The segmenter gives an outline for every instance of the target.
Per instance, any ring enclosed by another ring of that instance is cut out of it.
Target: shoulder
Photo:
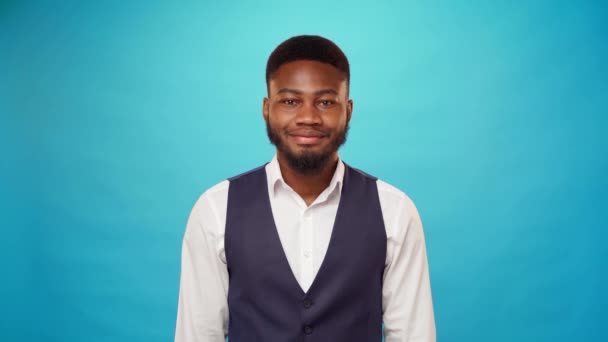
[[[356,174],[370,181],[376,182],[380,201],[390,205],[391,206],[397,206],[407,208],[409,211],[416,210],[414,203],[411,199],[406,193],[395,186],[383,180],[360,169],[353,167],[349,165],[345,164],[347,166]]]
[[[227,196],[229,185],[229,179],[220,182],[205,190],[198,198],[194,206],[195,209],[203,209],[211,205],[211,206],[220,202],[223,197]]]
[[[193,226],[197,226],[204,231],[208,233],[218,233],[219,228],[223,225],[220,223],[224,220],[226,204],[229,185],[229,180],[224,180],[214,185],[206,190],[198,197],[193,206],[189,217],[189,221]]]
[[[199,220],[205,226],[218,224],[220,227],[224,221],[227,208],[227,203],[230,184],[233,183],[246,181],[263,171],[264,166],[260,166],[232,177],[230,177],[212,186],[204,191],[197,199],[192,209],[190,218]]]
[[[416,206],[411,198],[403,191],[395,186],[380,179],[377,180],[378,195],[379,196],[388,239],[399,244],[403,242],[409,234],[409,239],[417,239],[420,234],[419,230],[422,229],[420,217]]]
[[[356,174],[362,177],[368,181],[376,182],[378,193],[382,208],[384,219],[393,217],[396,215],[417,216],[418,214],[417,208],[412,200],[406,193],[395,186],[387,182],[360,169],[351,166],[345,163],[345,165],[352,170]]]
[[[378,194],[382,201],[393,204],[398,207],[404,209],[409,215],[416,214],[417,216],[417,209],[412,199],[403,191],[395,186],[384,181],[378,178],[377,182]]]

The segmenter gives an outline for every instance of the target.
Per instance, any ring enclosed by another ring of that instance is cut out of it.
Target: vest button
[[[311,299],[307,298],[305,300],[304,298],[303,304],[304,308],[309,308],[311,307],[313,303]]]
[[[311,328],[313,327],[306,325],[308,326],[303,327],[305,328],[303,329],[305,334],[308,335],[312,334],[313,329]]]

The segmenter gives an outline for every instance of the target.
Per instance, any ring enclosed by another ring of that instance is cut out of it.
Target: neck
[[[287,161],[282,157],[280,153],[277,153],[277,158],[283,179],[305,202],[309,206],[320,194],[324,190],[329,186],[337,167],[338,157],[337,152],[332,156],[320,172],[311,175],[309,174],[303,174],[297,170],[291,168]]]

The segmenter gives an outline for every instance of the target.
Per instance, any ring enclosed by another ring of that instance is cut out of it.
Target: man
[[[425,243],[421,221],[413,203],[404,193],[392,186],[343,163],[337,150],[345,141],[354,103],[349,98],[350,69],[347,58],[333,42],[318,36],[296,36],[285,41],[272,52],[267,63],[266,76],[268,97],[263,100],[263,115],[270,141],[276,146],[276,155],[268,164],[215,185],[204,193],[196,203],[189,218],[183,243],[181,280],[176,335],[176,342],[221,342],[228,336],[230,342],[289,342],[293,341],[336,342],[360,342],[381,341],[384,327],[385,341],[435,341],[435,327]]]

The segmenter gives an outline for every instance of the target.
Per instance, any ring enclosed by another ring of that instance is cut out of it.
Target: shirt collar
[[[266,170],[269,184],[269,188],[270,196],[274,197],[277,186],[281,185],[291,189],[287,183],[284,180],[281,173],[280,168],[276,154],[275,154],[271,161],[270,161],[266,167]],[[341,191],[344,175],[345,167],[340,157],[338,155],[338,161],[336,169],[328,187],[322,194],[327,194],[324,197],[328,196],[337,189]]]

